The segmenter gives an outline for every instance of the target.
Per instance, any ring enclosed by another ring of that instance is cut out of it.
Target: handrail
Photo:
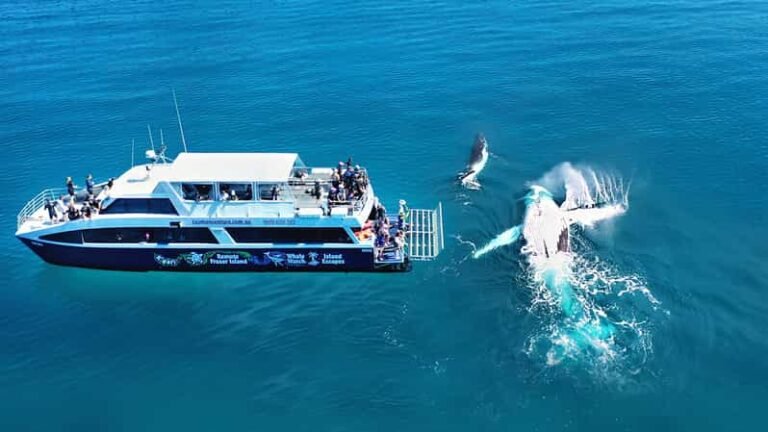
[[[30,219],[38,210],[44,206],[46,200],[56,201],[67,192],[66,188],[51,188],[43,190],[29,201],[26,204],[20,211],[17,216],[17,229],[20,228],[23,223]]]

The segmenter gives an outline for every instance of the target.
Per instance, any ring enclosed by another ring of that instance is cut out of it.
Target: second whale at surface
[[[473,144],[468,163],[467,164],[466,169],[458,174],[458,179],[462,186],[471,189],[480,189],[480,184],[477,179],[478,174],[485,168],[489,157],[488,144],[483,134],[477,134],[477,135]]]

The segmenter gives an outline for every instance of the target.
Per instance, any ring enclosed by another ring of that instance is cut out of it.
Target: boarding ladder
[[[405,219],[407,226],[406,246],[409,258],[414,261],[427,261],[435,259],[444,247],[442,203],[438,203],[438,206],[434,209],[410,209]]]

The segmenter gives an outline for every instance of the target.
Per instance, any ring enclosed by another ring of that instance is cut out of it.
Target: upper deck
[[[148,200],[168,200],[173,208],[175,217],[188,217],[209,220],[220,218],[269,219],[287,221],[292,219],[301,220],[300,224],[348,226],[360,226],[367,218],[374,202],[372,189],[366,171],[360,167],[350,168],[354,176],[356,192],[336,197],[333,188],[332,175],[336,168],[307,168],[295,153],[181,153],[173,162],[141,165],[133,167],[111,182],[111,189],[106,182],[94,187],[103,211],[93,217],[125,217],[142,212],[129,210],[133,207],[146,209]],[[64,194],[65,190],[46,190],[30,201],[19,214],[18,227],[21,232],[36,228],[31,225],[22,230],[26,222],[36,225],[48,219],[44,207],[45,199],[56,201]],[[60,213],[65,210],[66,202],[59,200]],[[159,212],[149,210],[142,213],[151,215]],[[81,190],[78,201],[85,199]]]

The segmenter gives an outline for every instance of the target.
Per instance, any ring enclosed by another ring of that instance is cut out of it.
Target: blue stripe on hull
[[[239,249],[205,248],[100,248],[64,245],[30,240],[21,238],[24,243],[46,262],[59,265],[103,269],[141,271],[159,270],[166,271],[192,271],[215,272],[250,271],[351,271],[406,270],[408,266],[382,268],[374,266],[372,249],[321,249],[317,248],[285,249],[274,248],[264,249],[243,248]]]

